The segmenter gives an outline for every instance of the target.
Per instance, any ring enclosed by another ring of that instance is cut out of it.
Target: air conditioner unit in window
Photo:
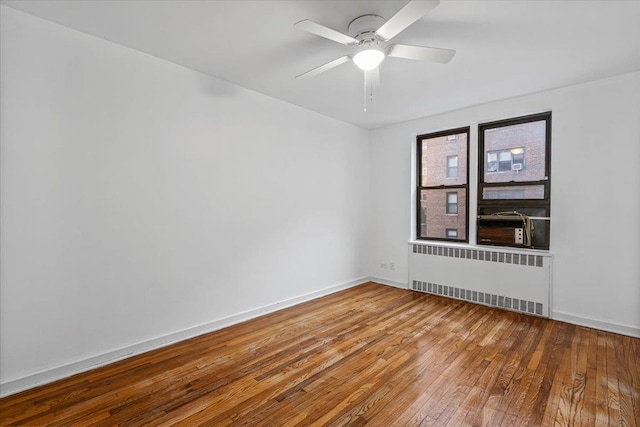
[[[518,247],[531,247],[531,233],[532,227],[531,222],[528,216],[514,212],[508,212],[495,214],[478,216],[478,244],[504,245]]]
[[[516,163],[512,164],[512,171],[518,171],[522,170],[523,166],[523,164],[521,163]]]

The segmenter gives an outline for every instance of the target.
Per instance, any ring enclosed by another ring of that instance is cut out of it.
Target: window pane
[[[458,156],[448,156],[447,159],[447,178],[454,178],[458,176]]]
[[[484,130],[484,146],[486,163],[484,167],[485,174],[484,181],[488,183],[517,181],[536,181],[545,179],[546,143],[546,120],[542,120],[521,124],[492,128]]]
[[[544,185],[531,185],[527,186],[484,187],[482,197],[486,200],[493,200],[497,199],[501,200],[520,199],[544,199]]]
[[[507,161],[511,162],[511,154],[510,150],[504,150],[506,151],[502,151],[498,152],[498,159],[500,162]]]
[[[524,148],[516,148],[518,149],[513,149],[511,150],[512,158],[512,162],[515,164],[523,164],[524,160]]]
[[[498,171],[500,172],[504,172],[511,171],[511,162],[509,161],[500,161],[502,162],[498,162]]]
[[[446,204],[446,213],[449,214],[457,214],[458,212],[457,199],[457,193],[455,192],[450,192],[446,194],[447,199]]]
[[[452,238],[447,236],[446,230],[451,229],[456,230],[457,234],[456,240],[466,240],[466,189],[455,189],[454,191],[445,189],[422,189],[420,196],[420,222],[419,237],[424,238],[434,238],[441,239]],[[455,205],[457,210],[457,215],[447,214],[448,201],[456,203],[450,203]]]
[[[467,133],[461,133],[445,136],[426,138],[421,140],[422,160],[422,177],[421,186],[460,185],[467,183]],[[455,135],[455,139],[448,138]],[[458,169],[451,169],[454,167]]]
[[[524,199],[524,190],[505,189],[501,190],[494,189],[490,190],[485,189],[483,193],[483,199]]]

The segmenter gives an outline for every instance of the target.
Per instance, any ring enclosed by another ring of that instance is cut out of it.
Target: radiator
[[[411,243],[409,253],[409,286],[413,290],[531,314],[546,317],[550,317],[551,289],[551,276],[552,256],[548,254],[539,254],[514,250],[454,247],[435,244],[417,244]]]

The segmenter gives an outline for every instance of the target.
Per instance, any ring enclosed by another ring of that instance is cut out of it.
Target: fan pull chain
[[[368,87],[367,76],[367,71],[363,71],[364,77],[364,95],[363,100],[364,108],[364,112],[367,112],[367,98],[369,98],[369,102],[373,102],[373,81],[369,82],[369,86]]]
[[[370,102],[373,102],[373,82],[371,82],[370,87]]]
[[[364,112],[367,112],[367,75],[366,71],[363,72],[364,76],[364,97],[363,101],[364,107]]]

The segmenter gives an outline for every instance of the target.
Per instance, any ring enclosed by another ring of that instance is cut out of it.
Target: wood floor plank
[[[581,425],[589,427],[596,425],[597,407],[598,404],[596,391],[598,379],[597,372],[597,339],[598,331],[594,329],[588,329],[587,367],[584,382],[584,394],[582,397],[582,404],[583,406],[582,415],[580,419]]]
[[[369,283],[181,342],[37,388],[0,399],[0,425],[120,426],[197,425],[324,426],[361,425],[384,426],[406,425],[427,426],[640,426],[640,339],[590,329],[442,297]]]
[[[597,352],[596,377],[598,380],[596,383],[596,425],[606,425],[613,424],[613,420],[610,419],[609,414],[610,409],[608,405],[609,401],[607,370],[607,363],[606,336],[598,331],[597,338]]]
[[[615,373],[619,391],[621,418],[621,425],[625,425],[626,420],[632,420],[626,424],[631,427],[637,427],[640,422],[640,413],[635,409],[640,401],[635,400],[639,390],[634,390],[633,380],[631,375],[632,365],[631,353],[632,349],[628,337],[618,336],[614,336],[613,346],[612,350],[615,354],[616,359],[624,362],[615,364],[616,373]]]

